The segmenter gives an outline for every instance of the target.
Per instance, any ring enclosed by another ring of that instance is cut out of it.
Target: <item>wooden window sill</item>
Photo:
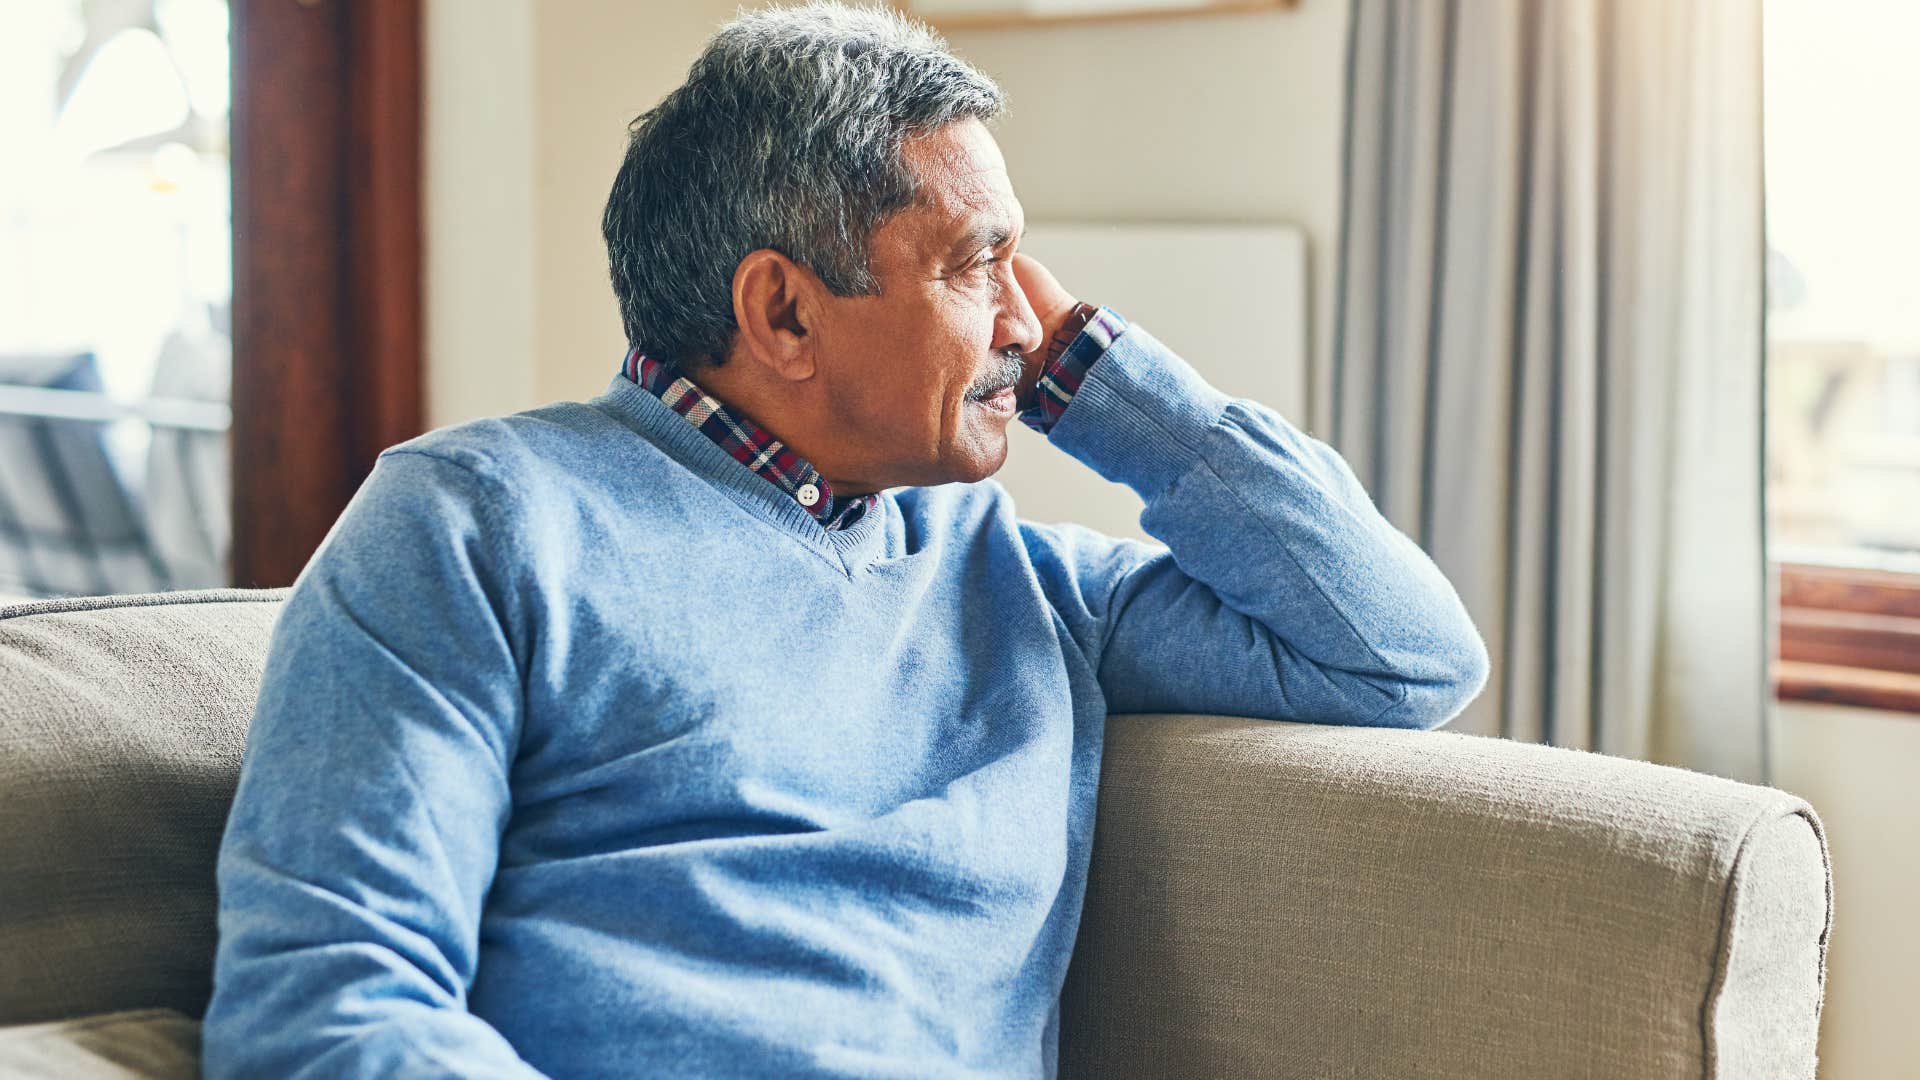
[[[1887,671],[1794,661],[1782,661],[1774,668],[1775,697],[1781,701],[1838,705],[1913,714],[1920,719],[1920,674]]]
[[[1778,567],[1781,604],[1779,653],[1773,675],[1775,694],[1778,700],[1839,705],[1898,712],[1920,717],[1920,574],[1784,563]]]

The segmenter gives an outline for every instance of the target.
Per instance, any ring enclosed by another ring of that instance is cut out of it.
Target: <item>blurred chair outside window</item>
[[[224,0],[39,0],[0,8],[0,141],[11,164],[0,172],[0,594],[35,596],[147,591],[224,585],[230,532],[227,430],[229,425],[231,266],[228,7]]]

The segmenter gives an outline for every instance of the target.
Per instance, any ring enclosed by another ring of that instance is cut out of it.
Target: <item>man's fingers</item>
[[[1016,280],[1043,327],[1043,340],[1049,340],[1054,332],[1072,311],[1077,301],[1039,261],[1023,253],[1016,253],[1012,258],[1012,269]]]
[[[1013,258],[1013,269],[1016,279],[1024,290],[1030,294],[1049,283],[1057,288],[1058,283],[1051,273],[1036,259],[1024,253],[1014,253]]]
[[[1072,298],[1047,268],[1036,259],[1023,253],[1016,253],[1013,257],[1013,270],[1016,280],[1027,296],[1029,303],[1043,320],[1065,301],[1065,308],[1071,309],[1073,302]]]

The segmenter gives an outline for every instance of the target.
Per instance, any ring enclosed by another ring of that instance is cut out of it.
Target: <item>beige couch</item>
[[[1831,885],[1821,824],[1808,803],[1782,791],[1606,756],[1452,733],[1340,728],[1207,717],[1130,716],[1111,719],[1087,909],[1065,997],[1060,1072],[1077,1077],[1812,1077],[1831,912]],[[280,592],[222,591],[0,607],[0,1026],[0,1076],[191,1076],[214,943],[214,860]]]

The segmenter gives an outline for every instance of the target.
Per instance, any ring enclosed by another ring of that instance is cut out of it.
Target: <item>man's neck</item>
[[[703,364],[680,372],[699,388],[731,409],[749,418],[816,469],[826,481],[835,496],[867,494],[882,490],[885,485],[834,475],[831,452],[820,454],[840,434],[835,426],[816,431],[793,406],[808,392],[792,383],[768,386],[763,375],[752,371],[746,361],[731,359],[720,365]]]

